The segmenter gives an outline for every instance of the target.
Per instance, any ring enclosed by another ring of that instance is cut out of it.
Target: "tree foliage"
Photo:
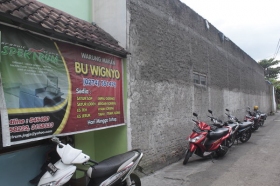
[[[259,61],[258,64],[259,64],[264,68],[265,72],[265,77],[268,79],[272,79],[270,78],[277,79],[278,75],[280,72],[280,67],[272,67],[280,63],[280,60],[276,60],[273,58],[269,58],[271,59],[264,59]]]
[[[278,78],[278,74],[280,74],[280,67],[272,67],[280,63],[280,60],[276,60],[273,58],[269,58],[271,59],[264,59],[258,62],[264,69],[265,71],[265,77],[268,81],[272,83],[275,89],[275,95],[277,104],[280,104],[280,81],[276,78]]]

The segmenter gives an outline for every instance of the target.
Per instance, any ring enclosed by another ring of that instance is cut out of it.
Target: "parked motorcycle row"
[[[222,157],[227,153],[229,149],[235,142],[238,143],[239,141],[243,143],[247,142],[251,138],[252,132],[253,132],[259,129],[260,126],[263,126],[267,116],[265,113],[261,113],[258,109],[258,106],[254,106],[254,111],[250,111],[248,106],[246,110],[247,113],[244,118],[244,121],[239,121],[235,116],[231,115],[229,110],[226,108],[226,114],[228,119],[225,123],[214,117],[212,111],[208,110],[211,115],[207,115],[211,120],[211,124],[207,124],[207,123],[199,120],[197,112],[192,114],[197,118],[192,120],[195,124],[191,134],[190,134],[188,138],[188,149],[186,150],[183,162],[183,165],[186,165],[190,157],[194,154],[198,155],[200,157],[205,158],[209,157],[213,158],[214,156],[218,157]]]
[[[138,149],[132,150],[125,153],[114,156],[99,162],[90,159],[88,155],[84,154],[81,150],[74,148],[68,144],[66,145],[61,142],[57,137],[53,137],[52,140],[56,145],[56,151],[60,158],[55,164],[48,163],[46,170],[38,181],[38,186],[58,186],[67,184],[77,169],[76,164],[81,164],[89,167],[85,171],[89,179],[85,185],[89,186],[141,186],[141,182],[139,177],[133,173],[143,156],[143,153]],[[243,122],[239,121],[235,116],[231,115],[229,110],[225,113],[228,117],[228,121],[224,122],[214,117],[212,111],[208,110],[211,115],[207,116],[211,119],[211,125],[199,120],[197,112],[192,114],[197,118],[192,120],[195,124],[188,139],[189,144],[185,154],[183,164],[186,165],[190,157],[194,154],[204,158],[216,156],[221,157],[225,155],[233,144],[239,141],[243,143],[247,142],[250,139],[252,132],[258,130],[260,126],[263,126],[266,119],[266,114],[258,111],[258,108],[254,107],[254,111],[251,112],[248,106],[246,115]]]

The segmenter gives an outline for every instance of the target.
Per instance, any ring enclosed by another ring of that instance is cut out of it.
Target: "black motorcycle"
[[[235,123],[229,124],[226,122],[222,123],[224,122],[220,120],[214,117],[213,117],[212,110],[208,110],[208,111],[212,116],[207,116],[211,118],[211,121],[217,121],[213,124],[215,127],[222,128],[229,128],[230,130],[229,129],[230,133],[230,136],[226,139],[226,143],[228,147],[231,147],[234,143],[236,139],[237,134],[239,126],[239,123]]]
[[[249,121],[247,122],[242,122],[240,121],[234,116],[229,113],[229,109],[226,109],[227,113],[225,113],[228,117],[228,121],[224,123],[225,126],[229,126],[237,130],[236,131],[232,136],[231,143],[232,146],[234,143],[234,141],[240,141],[243,143],[247,142],[250,138],[252,133],[251,127],[252,129],[253,124],[254,123]]]
[[[240,141],[243,143],[247,142],[250,138],[252,133],[251,127],[252,129],[253,123],[251,122],[241,122],[234,116],[229,114],[229,112],[229,111],[227,108],[226,110],[228,113],[224,113],[228,116],[228,121],[227,121],[223,123],[222,121],[215,118],[214,119],[218,120],[220,125],[214,125],[217,127],[226,127],[231,129],[230,136],[227,140],[227,146],[230,147],[234,144],[235,141]],[[212,111],[210,110],[207,111],[212,114]]]

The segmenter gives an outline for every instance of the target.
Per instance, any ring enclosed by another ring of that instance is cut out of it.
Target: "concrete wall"
[[[126,49],[126,38],[127,34],[126,25],[126,0],[93,0],[92,7],[92,20],[100,27],[110,34],[118,41],[120,46],[121,46]]]
[[[193,126],[191,120],[193,112],[197,112],[201,120],[210,121],[206,116],[208,108],[213,110],[214,115],[224,120],[225,107],[229,109],[240,119],[244,118],[246,106],[258,105],[261,111],[271,112],[271,89],[264,79],[263,69],[253,59],[227,38],[219,38],[219,31],[212,24],[208,30],[204,19],[195,12],[178,0],[127,0],[128,20],[128,50],[132,53],[128,57],[128,86],[129,120],[131,127],[131,138],[132,148],[140,148],[145,152],[141,165],[146,173],[163,167],[179,159],[187,144],[186,138],[190,133]],[[207,85],[198,85],[193,83],[193,72],[207,75]]]

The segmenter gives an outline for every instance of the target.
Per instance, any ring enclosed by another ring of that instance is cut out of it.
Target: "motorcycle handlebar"
[[[211,118],[211,121],[215,120],[219,120],[217,118],[210,116],[207,117]]]
[[[51,141],[55,143],[60,147],[58,148],[63,148],[64,147],[64,143],[63,145],[57,136],[56,138],[55,136],[51,138]]]
[[[193,122],[198,123],[196,120],[192,119],[192,121],[195,121]]]
[[[212,119],[214,118],[210,116],[206,116],[208,117]]]
[[[58,137],[55,137],[55,136],[51,138],[51,141],[57,144],[60,144],[61,142]]]

